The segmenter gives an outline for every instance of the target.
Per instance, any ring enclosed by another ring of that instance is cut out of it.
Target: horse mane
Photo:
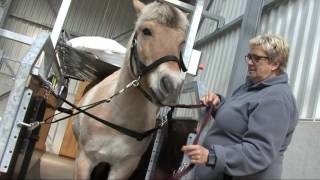
[[[186,16],[183,12],[172,6],[167,4],[167,3],[155,1],[155,2],[149,4],[145,7],[137,20],[136,25],[137,28],[142,22],[147,21],[155,21],[160,24],[165,25],[171,28],[181,29],[182,31],[186,31],[186,30],[188,26],[188,20]]]

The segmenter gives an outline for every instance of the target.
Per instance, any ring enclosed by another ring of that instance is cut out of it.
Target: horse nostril
[[[160,85],[164,92],[169,94],[173,93],[175,89],[174,86],[174,85],[170,77],[166,76],[165,76],[161,78]]]

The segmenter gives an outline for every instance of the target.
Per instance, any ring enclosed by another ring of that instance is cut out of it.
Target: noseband
[[[135,34],[133,39],[132,42],[130,56],[130,64],[131,70],[136,77],[141,77],[147,73],[151,70],[155,68],[161,64],[166,62],[173,61],[177,62],[180,68],[184,73],[185,71],[186,73],[187,69],[184,63],[183,64],[183,60],[181,52],[180,53],[180,58],[179,58],[174,55],[167,55],[160,58],[155,61],[151,64],[147,66],[145,64],[144,65],[140,59],[137,48],[137,34]],[[133,60],[136,66],[137,73],[134,73],[133,64]]]

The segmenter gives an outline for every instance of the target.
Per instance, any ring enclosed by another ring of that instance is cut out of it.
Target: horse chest
[[[103,160],[112,164],[116,163],[120,160],[130,156],[133,156],[142,155],[145,149],[147,141],[146,140],[142,141],[138,141],[129,137],[116,135],[117,136],[105,136],[107,137],[99,136],[91,137],[90,140],[86,143],[85,148],[92,156],[92,158],[99,160]]]

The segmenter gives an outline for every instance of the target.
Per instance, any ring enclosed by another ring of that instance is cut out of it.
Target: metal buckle
[[[173,175],[177,175],[176,174],[181,172],[190,165],[187,163],[183,163],[182,166],[181,166],[176,170],[173,171]]]
[[[166,124],[168,120],[166,116],[163,116],[159,119],[161,119],[160,127],[162,127]]]
[[[22,122],[20,122],[16,125],[23,126],[24,126],[28,128],[29,129],[33,130],[43,124],[44,124],[44,122],[40,122],[36,121],[31,123],[30,124]]]

